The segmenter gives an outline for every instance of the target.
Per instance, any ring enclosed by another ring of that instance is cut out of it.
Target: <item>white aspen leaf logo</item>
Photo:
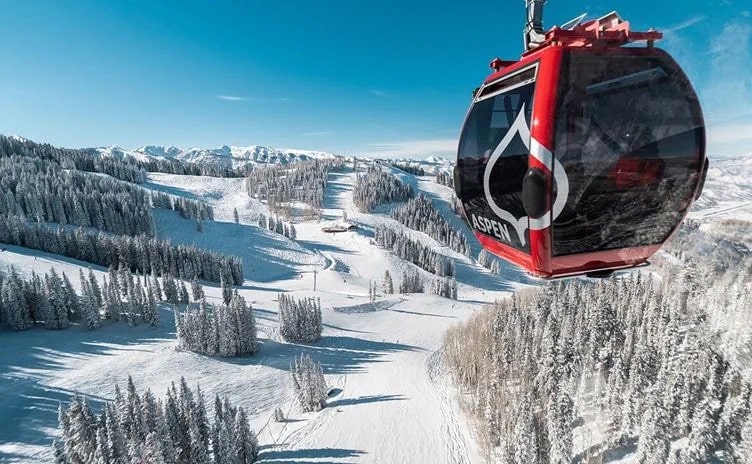
[[[523,104],[515,120],[502,139],[491,154],[485,168],[483,183],[485,198],[492,211],[502,220],[510,224],[515,230],[523,247],[526,243],[525,232],[528,228],[532,230],[541,230],[550,226],[552,221],[558,217],[565,206],[569,191],[568,177],[562,165],[553,155],[551,151],[546,148],[531,136],[530,129],[527,124],[525,105]],[[518,218],[508,211],[499,207],[493,198],[490,182],[491,172],[509,145],[514,140],[515,135],[519,135],[529,153],[549,169],[553,166],[554,181],[557,187],[557,195],[551,211],[547,211],[541,218],[530,218],[526,216]]]

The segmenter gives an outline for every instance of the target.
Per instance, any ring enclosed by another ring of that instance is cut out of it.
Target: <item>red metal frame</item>
[[[647,48],[653,50],[653,42],[662,38],[662,34],[656,31],[640,32],[631,32],[629,23],[621,20],[617,15],[613,14],[601,19],[587,22],[570,30],[552,29],[545,34],[545,41],[537,47],[522,54],[520,61],[504,61],[497,58],[489,63],[493,72],[485,79],[484,84],[489,84],[534,62],[539,61],[531,125],[531,136],[553,153],[555,138],[555,112],[562,58],[565,50],[581,49],[584,54],[596,47],[600,53],[625,53],[646,54],[646,49],[622,48],[625,44],[640,41],[647,42]],[[553,257],[552,239],[552,225],[542,230],[529,230],[530,255],[476,231],[475,236],[485,248],[504,259],[513,262],[535,276],[543,278],[563,277],[582,274],[592,271],[630,268],[644,264],[661,246],[656,245]],[[550,166],[545,166],[534,157],[529,156],[529,168],[539,167],[546,173],[549,204],[552,200],[553,178]],[[664,53],[656,49],[654,53]]]

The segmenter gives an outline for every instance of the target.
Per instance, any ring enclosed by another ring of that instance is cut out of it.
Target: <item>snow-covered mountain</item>
[[[187,162],[206,164],[219,164],[225,167],[235,167],[250,164],[286,164],[309,159],[330,159],[336,156],[332,153],[308,150],[290,149],[281,149],[257,145],[245,146],[232,146],[224,145],[218,148],[181,148],[173,146],[148,145],[132,150],[128,150],[115,146],[95,148],[98,152],[105,156],[130,157],[144,161],[151,159],[174,159]]]
[[[713,218],[718,219],[724,218],[752,220],[752,155],[709,159],[710,166],[702,194],[693,207],[690,217],[700,220]]]

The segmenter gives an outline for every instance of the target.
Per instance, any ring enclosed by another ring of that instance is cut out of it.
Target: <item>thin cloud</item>
[[[315,131],[311,132],[307,132],[302,134],[304,136],[324,136],[331,135],[334,133],[331,131]]]
[[[228,101],[250,101],[250,98],[241,96],[229,95],[217,95],[216,98],[221,100]]]
[[[420,156],[435,155],[455,156],[457,148],[457,139],[449,138],[445,139],[429,139],[398,141],[370,144],[371,150],[367,150],[368,154],[377,156],[386,157]]]
[[[385,98],[389,97],[389,94],[387,92],[380,90],[374,89],[370,91],[372,95],[374,95],[381,98]]]
[[[664,29],[663,32],[666,33],[672,33],[677,32],[695,25],[706,20],[708,16],[702,15],[698,15],[688,19],[677,24]]]

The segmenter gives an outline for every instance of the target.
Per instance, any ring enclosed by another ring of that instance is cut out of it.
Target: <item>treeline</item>
[[[437,183],[454,189],[455,185],[454,184],[454,175],[450,172],[438,172],[435,179]]]
[[[425,176],[426,174],[425,170],[419,166],[415,166],[405,162],[393,162],[389,164],[393,167],[410,174],[417,176]]]
[[[109,281],[105,277],[100,284],[90,269],[87,277],[80,270],[81,291],[77,293],[66,274],[59,275],[54,268],[42,277],[32,272],[30,279],[23,279],[12,269],[8,272],[0,272],[0,329],[5,328],[15,331],[26,330],[40,326],[53,330],[66,329],[73,323],[79,323],[89,329],[97,329],[105,320],[114,321],[126,321],[132,326],[140,323],[156,326],[160,321],[158,309],[156,302],[161,299],[161,294],[154,291],[150,281],[143,285],[128,272],[126,277],[123,272],[117,273]]]
[[[48,144],[42,144],[14,137],[0,135],[0,158],[18,156],[50,161],[62,168],[67,169],[106,174],[115,178],[129,182],[141,184],[146,181],[146,173],[130,160],[123,160],[113,157],[102,157],[96,150],[88,149],[83,150],[58,148]]]
[[[248,193],[251,197],[267,202],[270,212],[286,217],[293,216],[295,202],[303,203],[316,210],[323,208],[328,172],[342,169],[343,163],[341,159],[329,160],[319,160],[315,159],[298,162],[290,165],[270,165],[255,169],[248,173],[246,181],[246,188]]]
[[[452,278],[438,278],[433,281],[431,286],[430,293],[444,297],[450,299],[457,300],[457,284],[456,280],[453,276]]]
[[[410,262],[429,272],[442,277],[450,277],[455,275],[455,267],[453,261],[444,256],[434,251],[429,247],[417,241],[413,240],[407,235],[400,231],[396,230],[384,225],[381,225],[376,228],[374,240],[377,244],[393,252],[400,258]]]
[[[229,305],[210,305],[203,301],[197,306],[188,306],[184,312],[176,312],[175,317],[176,333],[179,349],[187,350],[206,355],[216,355],[226,357],[237,357],[255,354],[258,350],[257,329],[254,313],[252,307],[248,305],[243,297],[235,293],[230,301]]]
[[[271,216],[267,217],[263,213],[259,215],[258,222],[258,226],[284,236],[293,240],[297,239],[297,232],[293,223],[287,223],[277,218]]]
[[[196,278],[219,283],[224,275],[226,281],[239,285],[243,280],[242,260],[236,257],[228,256],[200,249],[194,246],[177,245],[145,236],[131,237],[89,232],[82,229],[72,230],[61,228],[54,229],[46,225],[29,223],[19,218],[0,218],[0,242],[41,250],[108,267],[112,265],[119,267],[123,265],[133,272],[144,274],[171,275],[186,279]]]
[[[444,357],[456,382],[473,396],[470,407],[477,419],[479,435],[487,449],[504,462],[545,463],[569,463],[576,458],[585,459],[585,454],[576,455],[573,442],[574,427],[581,427],[577,434],[604,435],[604,443],[596,444],[602,458],[607,449],[637,443],[637,463],[685,463],[748,461],[752,447],[752,418],[750,414],[750,384],[727,362],[708,326],[707,317],[729,305],[751,305],[752,271],[748,265],[736,268],[730,276],[719,280],[715,269],[675,266],[659,280],[638,274],[596,283],[575,280],[548,286],[541,290],[498,302],[463,326],[449,330],[444,340]]]
[[[463,255],[470,256],[471,249],[467,239],[463,233],[453,228],[434,206],[433,202],[420,193],[416,198],[410,199],[403,204],[396,206],[391,213],[392,217],[407,227],[425,233],[442,244]]]
[[[414,193],[410,186],[402,182],[394,176],[384,172],[377,167],[369,166],[365,174],[358,173],[353,190],[353,200],[355,204],[361,212],[369,212],[380,205],[393,202],[401,202],[413,197]]]
[[[399,293],[403,294],[418,293],[424,293],[425,289],[424,284],[419,272],[416,270],[404,270],[403,273],[402,280],[399,286]]]
[[[214,220],[213,210],[211,206],[203,202],[169,195],[162,192],[152,192],[151,195],[153,208],[158,208],[176,211],[185,219],[192,219],[200,221],[205,220]]]
[[[479,253],[477,260],[479,264],[485,268],[490,270],[493,274],[501,274],[502,266],[500,260],[494,255],[483,248]]]
[[[465,217],[465,215],[464,210],[460,201],[455,194],[450,197],[450,207],[455,214],[463,218]]]
[[[175,159],[155,158],[151,157],[147,160],[133,160],[135,164],[145,171],[179,175],[205,176],[227,178],[241,178],[246,176],[253,170],[253,166],[250,164],[235,168],[221,165],[220,163],[194,163]]]
[[[282,294],[278,294],[280,334],[285,341],[310,343],[320,340],[323,329],[320,299],[308,298],[301,299],[296,301],[293,297]]]
[[[173,382],[164,401],[155,398],[150,389],[139,395],[131,378],[129,376],[126,394],[121,393],[119,387],[115,385],[115,401],[105,403],[97,417],[84,398],[76,394],[67,407],[59,406],[58,419],[61,437],[53,443],[54,463],[104,463],[109,464],[132,463],[191,464],[217,463],[250,464],[257,459],[259,451],[257,436],[250,427],[247,415],[242,407],[234,407],[227,398],[214,397],[214,420],[210,422],[203,394],[199,387],[191,391],[183,377],[178,388]]]
[[[145,234],[153,235],[154,225],[148,192],[141,187],[107,177],[64,169],[55,161],[23,155],[11,155],[0,158],[0,216],[18,216],[37,222],[50,222],[95,228],[116,234],[133,235]]]
[[[36,222],[44,222],[90,227],[120,235],[154,235],[154,223],[151,207],[162,208],[178,211],[185,218],[201,220],[214,218],[211,207],[202,202],[181,198],[174,199],[168,195],[160,192],[149,192],[138,185],[74,169],[65,168],[56,160],[43,156],[44,151],[31,151],[0,156],[0,216],[17,216]]]

